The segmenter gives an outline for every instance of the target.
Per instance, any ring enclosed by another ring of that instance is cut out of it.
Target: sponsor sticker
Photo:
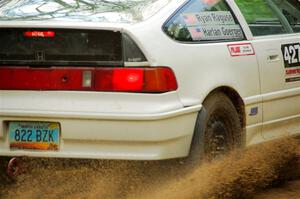
[[[230,53],[230,54],[232,57],[239,56],[246,56],[255,55],[255,52],[253,47],[251,43],[242,43],[240,44],[230,44],[228,45],[228,49]]]
[[[198,40],[224,40],[239,39],[243,38],[243,32],[240,26],[236,24],[232,15],[230,11],[204,11],[206,12],[194,13],[186,13],[180,14],[193,40],[197,41]]]
[[[290,44],[285,44],[281,46],[281,48],[284,60],[285,78],[286,83],[291,82],[300,81],[300,43],[292,43]]]

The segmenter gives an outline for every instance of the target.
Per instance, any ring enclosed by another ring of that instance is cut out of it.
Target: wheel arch
[[[245,105],[243,100],[239,93],[234,89],[232,87],[226,86],[221,86],[212,90],[207,94],[202,103],[213,95],[217,93],[221,93],[228,97],[233,104],[238,114],[241,126],[240,139],[239,141],[241,146],[245,146],[245,130],[246,122]],[[204,106],[199,113],[196,121],[194,133],[193,138],[191,143],[190,154],[187,160],[192,166],[194,165],[198,165],[200,160],[201,163],[201,158],[198,158],[199,154],[204,154],[204,145],[205,144],[200,141],[204,139],[205,129],[206,128],[205,123],[207,116],[207,111],[205,106]]]
[[[211,95],[217,92],[220,92],[226,95],[231,100],[237,111],[241,124],[242,129],[244,129],[246,126],[246,120],[245,105],[243,100],[239,93],[233,88],[228,86],[221,86],[216,88],[207,94],[203,102]]]

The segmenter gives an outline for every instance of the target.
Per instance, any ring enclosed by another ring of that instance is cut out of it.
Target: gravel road
[[[285,139],[251,147],[242,151],[236,151],[221,160],[204,164],[195,169],[186,170],[183,162],[177,161],[139,162],[92,160],[52,159],[23,158],[28,171],[12,181],[2,176],[0,183],[0,199],[13,199],[17,198],[28,199],[69,198],[134,199],[207,199],[241,199],[245,198],[262,199],[270,199],[276,197],[276,199],[292,198],[300,198],[300,181],[290,181],[298,178],[300,173],[300,148],[297,140],[289,139]]]

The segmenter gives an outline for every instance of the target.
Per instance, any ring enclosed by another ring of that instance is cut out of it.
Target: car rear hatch
[[[0,89],[5,90],[68,90],[93,91],[134,92],[161,93],[176,90],[177,86],[176,80],[172,70],[167,67],[149,67],[139,66],[139,63],[146,63],[147,61],[143,53],[133,40],[126,34],[119,31],[109,30],[74,29],[52,28],[0,28],[0,41],[1,45],[0,52]],[[134,68],[124,67],[126,63],[134,63]]]

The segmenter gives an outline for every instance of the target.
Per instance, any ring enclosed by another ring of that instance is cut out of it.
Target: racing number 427
[[[294,43],[296,44],[291,44],[283,45],[282,48],[283,53],[284,57],[285,65],[287,67],[292,67],[296,65],[299,65],[300,61],[300,43]]]

